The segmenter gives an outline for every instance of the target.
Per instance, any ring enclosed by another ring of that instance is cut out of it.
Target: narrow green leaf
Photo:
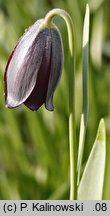
[[[104,178],[105,168],[106,149],[106,141],[105,128],[105,124],[103,119],[101,119],[98,130],[95,142],[92,149],[86,165],[85,168],[83,175],[81,179],[78,191],[78,199],[81,200],[100,200],[102,199],[103,187]]]
[[[83,33],[83,57],[82,62],[83,60],[82,69],[83,70],[82,77],[83,75],[82,79],[83,78],[82,82],[83,80],[83,105],[84,121],[86,127],[88,116],[88,51],[89,35],[89,7],[87,3],[86,8],[86,10],[84,22]]]
[[[86,128],[84,122],[84,114],[81,115],[80,128],[79,142],[78,155],[78,162],[77,166],[78,174],[77,185],[79,185],[81,172],[82,163],[84,148],[85,136],[86,132]]]
[[[78,173],[78,179],[77,183],[79,186],[80,177],[82,162],[84,147],[85,138],[87,122],[88,120],[88,88],[88,53],[89,35],[89,7],[87,3],[86,8],[86,10],[84,22],[83,33],[83,56],[82,63],[82,76],[83,94],[83,108],[81,117],[80,130],[79,144],[78,155],[78,163],[77,167]]]

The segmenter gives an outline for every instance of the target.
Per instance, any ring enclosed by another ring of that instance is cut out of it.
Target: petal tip
[[[53,100],[52,96],[49,100],[46,100],[45,104],[45,108],[49,111],[54,111]]]
[[[5,107],[6,107],[11,109],[16,107],[19,106],[18,101],[14,100],[10,97],[7,97],[5,101]]]
[[[27,99],[24,103],[24,105],[32,111],[33,111],[33,112],[38,110],[38,109],[41,107],[36,104],[29,103],[29,101]]]
[[[45,106],[45,107],[47,110],[52,112],[53,110],[54,112],[54,108],[49,108]]]
[[[7,110],[7,108],[11,109],[15,107],[10,106],[9,104],[5,103],[5,107]]]

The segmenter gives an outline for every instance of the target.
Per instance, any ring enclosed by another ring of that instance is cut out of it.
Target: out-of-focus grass
[[[79,125],[81,110],[81,101],[82,93],[81,89],[82,51],[82,31],[85,8],[87,1],[55,0],[21,0],[1,0],[0,3],[0,199],[69,199],[68,191],[69,191],[68,181],[69,175],[69,161],[68,138],[68,52],[68,43],[65,23],[59,18],[55,18],[55,21],[58,25],[61,31],[64,43],[65,59],[65,63],[61,80],[54,97],[55,111],[51,113],[47,111],[44,107],[40,108],[37,112],[32,112],[22,105],[22,106],[13,110],[6,109],[4,105],[4,95],[3,76],[6,64],[11,51],[19,38],[23,33],[25,29],[37,19],[41,18],[45,15],[47,11],[53,8],[58,7],[62,8],[68,11],[72,17],[75,29],[76,47],[76,109],[77,131],[77,139],[79,134]],[[86,146],[84,154],[84,163],[86,162],[96,134],[96,130],[99,122],[100,117],[104,117],[106,122],[107,136],[107,159],[104,190],[104,199],[110,199],[110,190],[109,186],[110,178],[110,148],[109,144],[110,140],[110,60],[110,52],[108,48],[110,45],[110,33],[109,22],[110,18],[109,11],[109,1],[100,0],[98,5],[94,3],[97,1],[90,0],[91,17],[90,30],[90,38],[89,83],[89,100],[90,104],[89,117],[86,140]]]

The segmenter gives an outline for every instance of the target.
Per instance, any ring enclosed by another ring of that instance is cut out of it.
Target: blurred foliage
[[[69,12],[73,20],[76,43],[76,104],[77,138],[78,140],[79,132],[79,126],[82,103],[81,101],[82,95],[81,85],[82,61],[82,31],[85,8],[87,1],[78,0],[55,0],[0,0],[0,199],[69,199],[69,187],[68,183],[69,173],[69,160],[68,137],[68,51],[68,43],[66,27],[64,21],[60,18],[54,18],[55,22],[59,27],[61,31],[64,45],[65,57],[65,62],[63,72],[60,83],[54,96],[55,112],[49,112],[43,107],[36,112],[29,111],[24,105],[13,110],[5,109],[3,92],[4,94],[3,77],[6,64],[11,51],[19,38],[28,27],[34,23],[37,19],[42,18],[51,8],[61,8]],[[109,185],[110,179],[110,122],[110,27],[109,29],[110,15],[109,11],[110,5],[110,0],[89,0],[91,12],[90,35],[89,78],[89,119],[87,131],[84,158],[84,165],[87,159],[94,141],[99,121],[101,117],[105,118],[107,133],[107,155],[105,179],[103,197],[105,199],[110,199],[110,189]]]

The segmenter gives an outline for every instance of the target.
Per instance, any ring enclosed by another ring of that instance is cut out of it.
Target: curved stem
[[[51,24],[52,18],[57,15],[62,17],[65,21],[67,25],[68,34],[69,44],[70,57],[69,66],[69,138],[70,156],[70,200],[77,199],[77,155],[76,140],[76,136],[75,117],[75,60],[74,55],[75,57],[74,48],[74,40],[73,25],[72,20],[68,13],[61,9],[53,9],[48,13],[44,19],[44,21],[45,25],[50,26]]]

